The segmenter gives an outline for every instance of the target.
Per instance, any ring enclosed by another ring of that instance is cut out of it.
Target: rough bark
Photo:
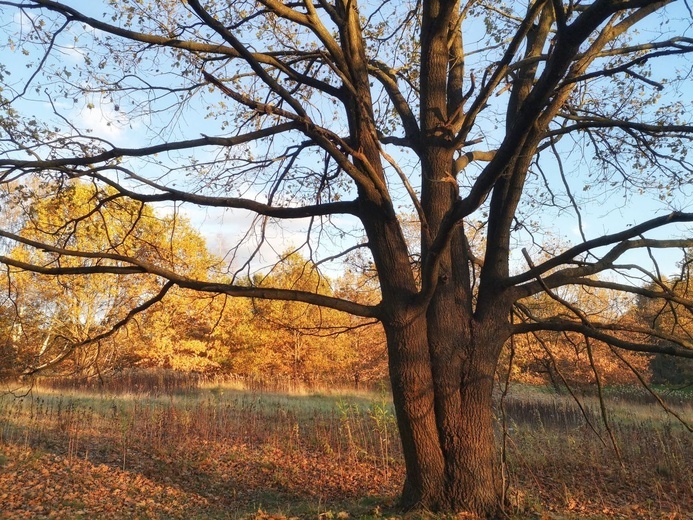
[[[433,376],[429,359],[425,318],[420,316],[409,324],[386,326],[391,384],[398,426],[405,460],[406,476],[403,488],[401,504],[405,509],[424,508],[435,510],[439,509],[443,495],[445,462],[438,438],[433,388]]]
[[[419,317],[404,326],[387,327],[391,377],[398,424],[403,445],[407,473],[402,495],[402,506],[407,509],[420,508],[436,511],[466,511],[485,517],[495,517],[501,510],[499,482],[496,476],[497,461],[494,442],[492,400],[493,377],[499,351],[503,343],[503,326],[492,321],[473,325],[468,336],[446,335],[456,327],[452,321],[447,321],[448,328],[432,329],[429,317]]]

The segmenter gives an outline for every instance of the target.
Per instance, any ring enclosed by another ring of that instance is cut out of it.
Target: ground
[[[382,395],[329,394],[293,396],[214,388],[177,395],[90,395],[40,390],[20,400],[5,396],[0,402],[0,518],[105,518],[265,519],[270,518],[389,518],[401,516],[394,507],[403,472],[392,415]],[[645,404],[624,404],[613,414],[612,429],[618,441],[624,466],[620,466],[603,428],[594,423],[605,442],[601,442],[575,407],[562,397],[525,392],[506,402],[507,421],[508,500],[512,517],[557,519],[580,518],[693,518],[693,477],[689,463],[693,458],[693,436],[679,424]],[[690,417],[691,406],[682,407]]]

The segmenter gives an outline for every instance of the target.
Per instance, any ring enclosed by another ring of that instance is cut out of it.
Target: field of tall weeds
[[[40,384],[22,396],[4,394],[0,400],[0,518],[372,518],[397,516],[395,500],[403,479],[402,456],[389,394],[385,388],[373,391],[247,388],[238,381],[193,380],[179,375],[156,373],[99,386]],[[678,419],[634,390],[612,391],[606,425],[598,402],[593,396],[580,397],[579,406],[572,397],[537,388],[515,386],[498,404],[499,467],[511,516],[518,518],[688,518],[693,509],[693,435]],[[672,400],[672,411],[689,421],[693,418],[690,396],[683,393]]]

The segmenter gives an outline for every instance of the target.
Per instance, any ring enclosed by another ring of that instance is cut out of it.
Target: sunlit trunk
[[[452,357],[440,357],[440,350],[432,349],[429,337],[437,335],[423,317],[404,327],[396,328],[387,327],[393,393],[406,467],[406,480],[402,494],[402,506],[406,508],[421,508],[434,511],[467,512],[486,518],[497,517],[501,509],[493,426],[492,399],[493,376],[502,339],[495,329],[483,327],[462,344],[460,336]]]
[[[429,358],[428,350],[425,318],[421,317],[406,325],[386,327],[390,373],[393,397],[405,462],[406,478],[402,494],[402,506],[407,509],[421,507],[434,510],[438,508],[444,484],[444,458],[438,439],[434,403],[433,380]]]
[[[500,511],[500,490],[496,476],[497,463],[493,427],[492,399],[493,369],[488,363],[478,359],[472,359],[464,370],[458,391],[450,395],[437,394],[436,399],[442,402],[438,407],[440,436],[444,446],[446,466],[446,483],[443,506],[444,510],[471,512],[483,517],[493,517]]]

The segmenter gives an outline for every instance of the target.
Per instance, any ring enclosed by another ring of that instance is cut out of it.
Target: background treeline
[[[262,273],[230,273],[221,269],[227,263],[210,252],[203,237],[181,216],[161,214],[88,184],[76,182],[60,192],[60,199],[40,197],[43,186],[15,186],[3,212],[12,211],[22,237],[56,244],[56,249],[82,250],[87,254],[74,259],[75,275],[43,275],[21,270],[21,262],[41,263],[49,268],[59,262],[64,269],[66,260],[56,252],[19,247],[2,252],[15,261],[4,273],[5,287],[0,298],[0,376],[10,377],[42,367],[42,372],[88,377],[131,368],[166,368],[178,371],[223,374],[258,381],[292,380],[307,383],[332,382],[366,384],[387,379],[385,340],[380,326],[367,320],[301,303],[205,295],[173,286],[163,299],[127,321],[128,312],[161,290],[162,281],[142,274],[117,271],[119,252],[181,272],[206,277],[211,281],[234,278],[247,285],[288,288],[345,297],[368,304],[379,301],[378,288],[368,264],[356,257],[339,277],[326,276],[317,265],[295,252],[287,251],[284,262]],[[650,383],[688,384],[693,378],[691,360],[622,352],[567,331],[516,336],[507,346],[501,377],[536,384],[570,385]],[[624,338],[661,343],[689,328],[681,317],[692,314],[648,298],[614,301],[612,295],[587,285],[560,295],[562,299],[577,303],[602,322],[608,321],[616,331],[624,329]],[[524,302],[523,313],[540,319],[560,314],[560,304],[545,294]],[[79,268],[93,264],[88,252],[113,252],[113,261],[92,260],[105,268],[103,274],[79,274]],[[687,259],[673,285],[682,297],[690,297]],[[635,338],[638,323],[654,325],[661,335]]]

